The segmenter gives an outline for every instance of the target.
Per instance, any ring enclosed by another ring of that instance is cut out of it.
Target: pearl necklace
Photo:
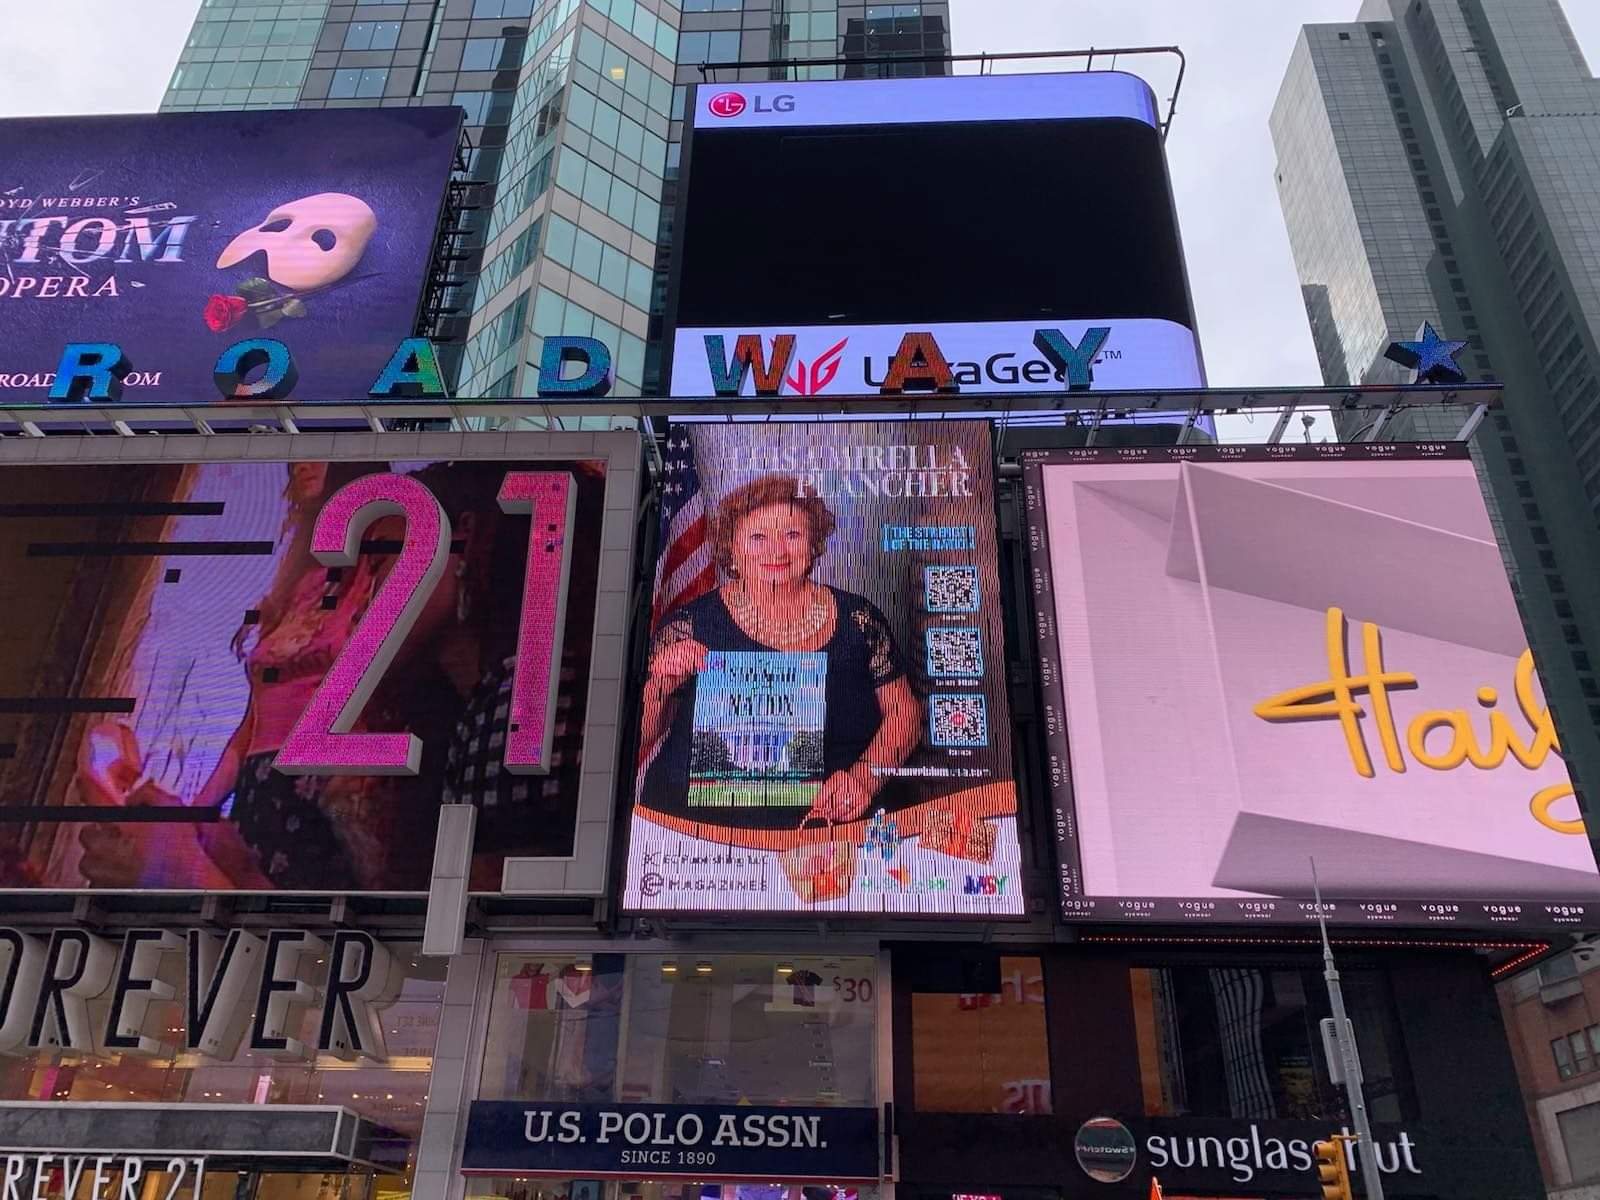
[[[728,593],[730,604],[738,623],[754,636],[755,640],[770,644],[791,644],[807,642],[816,637],[826,625],[830,617],[829,605],[824,601],[812,598],[803,614],[788,620],[775,619],[765,615],[741,585]]]

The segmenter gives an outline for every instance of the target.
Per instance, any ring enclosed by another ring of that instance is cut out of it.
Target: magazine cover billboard
[[[616,595],[598,604],[606,534],[631,521],[635,496],[610,495],[633,466],[620,454],[506,456],[503,436],[479,451],[471,434],[431,436],[454,447],[448,457],[385,458],[385,448],[417,450],[418,435],[381,439],[364,460],[282,459],[83,465],[6,465],[0,519],[0,610],[7,614],[0,650],[0,888],[426,892],[441,802],[470,803],[478,809],[470,888],[498,892],[506,859],[565,859],[587,853],[594,820],[610,823],[616,689],[590,683],[620,674],[627,562]],[[607,726],[596,760],[585,761],[594,728]],[[608,503],[628,520],[606,521]]]
[[[1459,444],[1393,444],[1050,451],[1026,456],[1024,464],[1063,912],[1071,920],[1314,921],[1312,857],[1331,919],[1344,923],[1461,926],[1593,924],[1600,911],[1600,881],[1471,461]]]
[[[125,380],[125,400],[192,402],[217,395],[212,372],[223,349],[246,338],[272,338],[286,345],[299,372],[297,400],[363,399],[400,341],[413,333],[459,138],[461,114],[454,106],[36,118],[0,121],[0,294],[8,336],[0,340],[0,403],[44,403],[68,343],[115,343],[132,369]]]
[[[669,431],[649,654],[642,690],[639,762],[627,866],[624,906],[636,910],[1016,915],[1023,912],[1000,608],[990,435],[983,422],[898,422],[680,426]]]

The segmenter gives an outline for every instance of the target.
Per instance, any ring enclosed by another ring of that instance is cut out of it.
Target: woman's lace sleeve
[[[868,668],[874,687],[881,686],[905,674],[905,666],[887,620],[881,612],[869,602],[862,601],[850,614],[865,640],[868,653]]]
[[[692,639],[694,635],[693,620],[687,613],[680,611],[665,621],[652,637],[649,654],[652,662],[658,654],[684,641]]]

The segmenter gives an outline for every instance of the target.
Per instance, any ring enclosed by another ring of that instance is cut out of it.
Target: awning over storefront
[[[0,1103],[0,1154],[54,1154],[205,1158],[208,1169],[303,1171],[342,1171],[357,1167],[400,1172],[405,1166],[410,1139],[339,1106],[9,1101]]]

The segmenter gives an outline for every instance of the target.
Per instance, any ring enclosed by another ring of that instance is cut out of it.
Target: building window
[[[455,92],[451,102],[463,108],[466,114],[465,123],[470,126],[480,126],[505,124],[509,118],[514,99],[514,93],[507,91],[480,91],[476,92]]]
[[[328,95],[330,99],[375,98],[382,97],[389,73],[388,68],[344,68],[336,71],[330,83]]]
[[[915,1110],[922,1112],[992,1113],[1040,1115],[1052,1113],[1044,981],[1041,959],[1030,956],[1001,956],[995,973],[992,963],[957,962],[943,988],[934,981],[922,981],[912,994],[912,1067]],[[987,966],[986,978],[974,978],[974,971]]]
[[[1565,1079],[1594,1070],[1600,1059],[1600,1023],[1551,1041],[1552,1049],[1559,1077]]]
[[[686,64],[695,64],[703,62],[729,62],[738,60],[740,51],[740,33],[736,31],[700,31],[696,32],[681,32],[679,40],[678,62]]]
[[[464,44],[460,70],[490,70],[513,69],[520,65],[523,38],[510,39],[511,53],[507,52],[508,38],[470,38]]]
[[[681,11],[688,12],[718,12],[737,11],[741,10],[743,0],[684,0]]]
[[[356,22],[347,27],[344,43],[344,49],[361,51],[394,49],[397,44],[401,26],[399,22]]]
[[[531,15],[535,0],[474,0],[472,14],[473,18],[527,18]]]
[[[1306,966],[1188,966],[1133,968],[1130,974],[1146,1115],[1251,1119],[1345,1120],[1342,1091],[1330,1083],[1317,1022],[1329,1013],[1320,973]],[[1415,1118],[1415,1102],[1392,999],[1383,973],[1370,970],[1344,971],[1346,1003],[1358,1036],[1370,1110],[1375,1121],[1392,1122]]]
[[[1600,1177],[1600,1103],[1593,1103],[1558,1113],[1556,1119],[1567,1157],[1572,1183],[1588,1182]]]
[[[767,955],[658,956],[602,954],[591,957],[520,953],[499,955],[491,997],[487,1047],[478,1095],[483,1099],[594,1101],[619,1099],[679,1103],[870,1107],[876,1105],[876,973],[874,957],[783,957]]]

